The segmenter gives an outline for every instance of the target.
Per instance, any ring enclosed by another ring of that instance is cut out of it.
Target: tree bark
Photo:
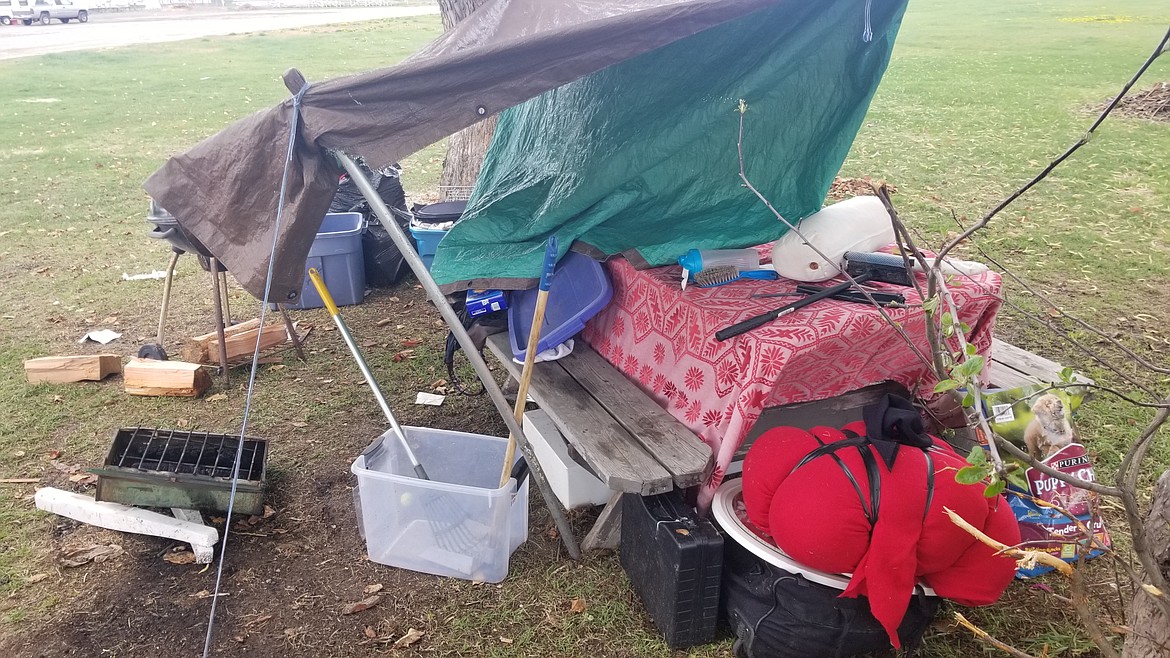
[[[496,117],[492,116],[450,136],[440,181],[441,191],[445,191],[444,198],[466,198],[457,192],[463,191],[450,188],[467,188],[467,192],[474,185],[496,126]],[[450,30],[482,4],[485,0],[438,0],[444,29]]]
[[[1151,594],[1139,589],[1130,605],[1127,625],[1132,629],[1125,641],[1123,655],[1127,658],[1170,658],[1170,619],[1166,619]],[[1170,577],[1170,469],[1161,475],[1155,490],[1150,512],[1146,522],[1146,533],[1155,552],[1155,558],[1165,576]]]

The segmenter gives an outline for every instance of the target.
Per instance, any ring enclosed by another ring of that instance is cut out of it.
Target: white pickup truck
[[[26,20],[24,24],[28,24],[33,20],[38,20],[43,25],[48,25],[54,19],[59,20],[63,23],[69,23],[72,19],[82,23],[87,22],[89,15],[86,5],[75,4],[68,0],[35,0],[32,9],[32,18]]]
[[[0,0],[0,25],[16,25],[19,21],[29,25],[33,19],[32,5],[35,0]]]

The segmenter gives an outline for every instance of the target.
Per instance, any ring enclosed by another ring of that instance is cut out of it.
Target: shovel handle
[[[339,315],[339,310],[318,271],[314,268],[308,268],[308,274],[311,282],[321,298],[326,308],[330,315],[335,317]]]

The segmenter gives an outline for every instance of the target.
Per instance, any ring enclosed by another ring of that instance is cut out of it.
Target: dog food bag
[[[1111,541],[1099,512],[1098,494],[1071,485],[1032,468],[1022,468],[1011,478],[1005,494],[1019,524],[1022,541],[1026,548],[1042,551],[1069,562],[1077,561],[1078,552],[1083,552],[1086,559],[1099,556]],[[985,397],[986,409],[992,430],[1054,469],[1087,481],[1096,481],[1089,455],[1078,441],[1072,415],[1084,399],[1084,389],[1070,388],[1050,391],[1048,386],[1038,385],[988,392]],[[1030,578],[1051,571],[1051,567],[1035,565],[1017,570],[1017,578]]]
[[[1029,487],[1024,492],[1013,484],[1006,491],[1007,498],[1019,524],[1022,542],[1030,549],[1043,551],[1069,562],[1075,562],[1082,551],[1086,559],[1098,556],[1111,546],[1111,539],[1099,512],[1099,497],[1096,493],[1077,487],[1029,467],[1024,473]],[[1078,443],[1071,443],[1041,462],[1058,471],[1089,481],[1095,481],[1093,467],[1083,446]],[[1018,578],[1029,578],[1051,571],[1051,567],[1039,564],[1028,568],[1020,568],[1017,573]],[[1037,500],[1054,506],[1041,505]],[[1091,541],[1085,530],[1092,534]]]

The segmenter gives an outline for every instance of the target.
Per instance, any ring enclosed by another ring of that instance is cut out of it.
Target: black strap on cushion
[[[866,468],[870,481],[870,504],[867,505],[862,489],[851,471],[838,456],[834,454],[837,450],[850,447],[857,447],[862,454],[864,460],[866,454],[870,453],[868,440],[849,431],[852,436],[840,441],[824,444],[806,454],[804,458],[794,466],[789,475],[795,472],[803,466],[822,456],[831,456],[852,485],[858,497],[864,513],[872,528],[877,519],[877,510],[875,492],[880,490],[880,474],[876,467],[876,462],[870,454],[869,460],[873,461],[872,470],[870,464],[866,462]]]

